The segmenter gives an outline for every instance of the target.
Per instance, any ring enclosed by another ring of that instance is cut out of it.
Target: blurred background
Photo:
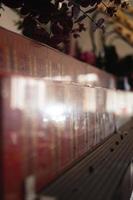
[[[69,43],[60,46],[59,50],[72,56],[79,60],[87,63],[113,74],[113,75],[117,76],[118,82],[118,89],[131,90],[133,89],[133,8],[131,3],[126,12],[120,9],[117,13],[117,18],[112,17],[108,17],[104,12],[104,7],[102,6],[90,15],[93,20],[98,20],[99,16],[105,18],[105,32],[98,28],[94,33],[93,28],[93,21],[86,18],[82,21],[81,25],[84,24],[83,28],[86,30],[80,32],[80,36],[78,35],[74,37],[70,34]],[[21,18],[17,11],[4,6],[4,10],[1,10],[0,25],[1,26],[7,29],[17,33],[22,34],[23,30],[21,26]]]

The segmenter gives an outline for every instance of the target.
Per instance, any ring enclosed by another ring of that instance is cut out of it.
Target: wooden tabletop
[[[121,180],[125,173],[129,165],[133,155],[133,120],[132,120],[121,128],[118,133],[115,134],[111,137],[95,150],[87,155],[87,156],[74,166],[65,173],[55,181],[42,191],[40,195],[42,200],[101,200],[114,200],[114,194],[121,181]]]

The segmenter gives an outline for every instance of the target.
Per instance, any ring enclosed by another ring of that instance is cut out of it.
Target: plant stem
[[[72,1],[73,5],[77,6],[81,12],[93,22],[97,27],[101,28],[95,21],[92,17],[91,17],[78,6],[78,4]]]
[[[107,9],[108,7],[102,0],[101,2]]]

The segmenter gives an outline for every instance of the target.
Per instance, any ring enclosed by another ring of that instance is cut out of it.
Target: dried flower
[[[109,6],[111,7],[106,6],[102,0],[53,0],[55,1],[49,0],[40,0],[36,1],[30,0],[0,0],[0,8],[3,4],[11,8],[16,9],[21,17],[20,23],[17,23],[19,28],[21,28],[24,35],[31,37],[42,42],[48,37],[47,43],[50,45],[54,43],[53,40],[56,39],[55,43],[58,44],[67,40],[65,39],[70,37],[71,32],[75,38],[79,37],[81,32],[86,30],[82,22],[85,18],[89,18],[93,22],[94,26],[93,28],[95,31],[98,27],[104,30],[104,19],[102,18],[95,22],[89,14],[96,11],[98,4],[102,3],[106,8],[107,13],[111,16],[115,15],[116,9],[115,5],[121,4],[121,8],[125,8],[129,5],[125,1],[121,3],[121,0],[110,0],[114,6]],[[74,30],[73,27],[74,23],[77,23],[78,27]],[[45,28],[49,23],[50,29],[49,31]],[[86,11],[83,10],[82,7],[86,7]],[[42,31],[42,34],[39,33]],[[43,34],[44,36],[45,38],[43,38]]]
[[[121,0],[114,0],[114,4],[118,6],[119,5],[121,4]]]
[[[121,8],[123,8],[128,9],[129,3],[125,1],[121,3]]]
[[[115,14],[117,10],[116,11],[116,7],[112,6],[113,7],[110,6],[106,8],[106,10],[107,14],[111,17],[115,15],[113,14]]]

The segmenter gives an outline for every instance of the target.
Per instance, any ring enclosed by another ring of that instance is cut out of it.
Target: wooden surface
[[[43,191],[41,195],[44,199],[48,197],[52,199],[61,200],[114,200],[114,193],[119,185],[124,173],[128,166],[133,155],[133,127],[132,125],[133,121],[132,121],[122,128],[118,133],[113,136],[103,144],[76,165]]]
[[[85,63],[79,61],[70,56],[64,54],[48,46],[35,41],[7,30],[0,27],[0,72],[5,72],[18,73],[26,75],[29,75],[33,77],[42,77],[49,80],[54,80],[71,82],[89,85],[94,86],[109,88],[115,88],[116,86],[115,77],[97,68]]]

